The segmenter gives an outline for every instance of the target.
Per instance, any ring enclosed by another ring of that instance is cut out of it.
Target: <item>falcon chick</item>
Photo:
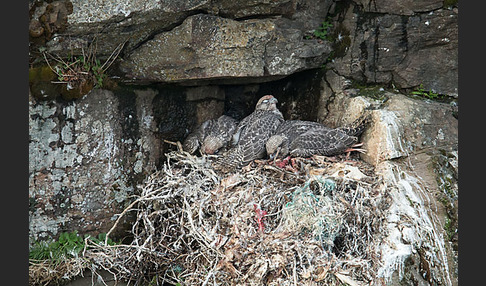
[[[276,157],[282,158],[290,154],[292,157],[308,157],[314,155],[321,155],[330,156],[352,151],[365,151],[361,149],[353,149],[353,147],[362,146],[358,143],[358,136],[363,132],[369,117],[365,115],[360,117],[350,125],[333,129],[317,122],[296,120],[288,120],[281,124],[274,135],[268,139],[265,146],[268,155],[272,158]]]
[[[271,95],[265,95],[258,100],[254,112],[241,120],[237,127],[232,139],[231,147],[226,154],[216,160],[213,164],[214,168],[226,172],[234,169],[243,167],[255,159],[264,158],[266,154],[265,143],[275,132],[280,124],[284,121],[283,115],[276,107],[278,100]]]
[[[199,149],[202,154],[215,154],[221,149],[226,147],[230,141],[239,121],[227,115],[223,115],[215,119],[211,119],[204,122],[196,129],[186,137],[183,143],[183,149],[191,154],[195,153]]]

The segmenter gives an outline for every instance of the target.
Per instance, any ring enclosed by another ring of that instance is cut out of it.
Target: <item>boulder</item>
[[[385,94],[391,98],[384,105],[384,109],[377,112],[373,112],[373,124],[363,136],[363,140],[369,143],[368,153],[363,155],[363,159],[375,165],[387,160],[392,160],[422,152],[437,153],[437,150],[445,150],[449,152],[457,149],[458,131],[458,121],[453,115],[451,106],[447,104],[419,99],[412,99],[403,95]]]
[[[58,236],[60,232],[77,230],[81,234],[96,234],[108,231],[134,191],[137,183],[156,168],[160,155],[160,139],[153,135],[154,125],[153,115],[148,107],[155,96],[154,92],[140,91],[136,97],[132,97],[133,102],[127,101],[127,97],[115,96],[113,92],[105,90],[95,90],[76,102],[54,101],[37,101],[31,97],[29,104],[29,221],[30,239],[41,240]]]
[[[158,34],[129,55],[121,65],[122,70],[126,73],[126,77],[138,80],[161,82],[170,82],[193,81],[207,79],[242,78],[246,82],[263,81],[292,74],[298,71],[319,67],[326,59],[330,51],[329,46],[314,39],[305,40],[302,31],[294,27],[291,21],[284,19],[270,19],[238,21],[211,15],[198,14],[187,18],[182,24],[169,31]]]
[[[369,12],[405,15],[411,15],[415,13],[423,12],[427,12],[439,9],[443,6],[443,0],[411,0],[397,1],[377,0],[373,1],[367,0],[359,0],[354,2],[361,4],[364,11]]]
[[[221,0],[217,1],[211,1],[211,9],[222,17],[233,19],[256,18],[260,18],[278,15],[289,17],[295,12],[295,6],[297,1],[293,0],[278,0],[274,1],[256,0]]]
[[[458,46],[457,5],[445,5],[443,1],[433,0],[411,1],[337,1],[289,0],[267,1],[263,0],[241,1],[176,0],[172,1],[119,2],[110,0],[84,1],[58,1],[49,3],[38,1],[29,4],[31,18],[29,28],[31,44],[30,49],[31,62],[38,63],[45,61],[39,49],[66,58],[70,54],[80,55],[91,45],[96,48],[96,57],[103,60],[109,57],[118,47],[123,46],[120,56],[122,72],[114,67],[112,72],[127,81],[176,82],[193,85],[208,81],[230,83],[262,82],[284,77],[299,71],[320,67],[330,58],[333,62],[327,63],[341,75],[363,83],[389,85],[401,89],[412,89],[422,86],[425,90],[456,97],[458,83],[457,54]],[[325,21],[332,24],[328,41],[314,38],[311,33]]]
[[[337,125],[348,123],[364,112],[371,112],[371,122],[360,139],[368,153],[359,155],[363,160],[375,166],[375,172],[383,178],[385,191],[390,195],[391,201],[386,215],[387,225],[379,254],[382,265],[378,271],[378,277],[382,278],[386,285],[403,285],[404,281],[418,281],[419,285],[457,285],[457,198],[458,121],[450,104],[409,97],[400,94],[382,91],[381,100],[360,96],[360,91],[346,89],[341,93],[335,94],[332,103],[328,105],[329,113],[324,122],[329,125]]]
[[[324,1],[317,5],[308,0],[248,1],[209,1],[205,0],[147,1],[143,3],[102,0],[88,2],[75,0],[69,1],[38,2],[30,5],[31,62],[40,63],[45,59],[39,51],[44,50],[51,54],[65,58],[71,54],[81,55],[93,48],[96,58],[104,61],[121,46],[121,71],[113,70],[128,81],[175,82],[188,82],[193,85],[198,84],[197,80],[218,79],[242,79],[258,82],[284,77],[298,71],[320,67],[329,55],[329,45],[319,40],[304,37],[323,21],[332,1]],[[49,23],[44,19],[53,19]]]

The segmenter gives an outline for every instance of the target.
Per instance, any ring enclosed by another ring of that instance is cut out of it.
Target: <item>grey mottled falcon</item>
[[[183,143],[183,149],[192,154],[196,152],[199,147],[201,154],[215,154],[221,149],[226,147],[230,141],[238,123],[236,119],[226,115],[223,115],[215,119],[211,119],[204,122],[190,134],[186,138]]]
[[[282,113],[276,108],[277,99],[271,95],[265,95],[258,100],[254,112],[249,115],[240,121],[233,136],[232,146],[227,153],[213,163],[214,168],[225,172],[240,168],[246,165],[255,159],[264,158],[266,154],[265,143],[274,133],[278,127],[284,120]]]
[[[314,155],[323,155],[330,156],[352,151],[358,151],[362,152],[365,150],[352,148],[360,146],[362,144],[357,144],[359,135],[363,132],[369,117],[368,115],[363,115],[350,125],[332,129],[320,123],[310,121],[292,120],[288,120],[281,124],[274,135],[267,140],[266,145],[267,154],[272,158],[277,157],[282,158],[288,155],[296,157],[308,157]]]

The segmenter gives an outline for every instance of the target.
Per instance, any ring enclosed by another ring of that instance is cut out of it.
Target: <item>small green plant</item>
[[[106,77],[106,75],[102,65],[101,65],[99,60],[95,60],[95,66],[94,64],[91,68],[91,70],[95,79],[95,88],[98,87],[100,88],[103,87],[103,81]]]
[[[40,260],[48,260],[59,261],[66,258],[72,257],[76,257],[80,251],[84,248],[84,242],[83,238],[78,235],[76,231],[69,233],[65,232],[60,235],[58,240],[49,243],[44,241],[40,242],[36,242],[32,248],[29,253],[29,259]]]
[[[331,24],[327,21],[323,21],[320,27],[313,31],[314,36],[323,40],[327,40],[327,38],[329,30],[333,25]]]
[[[78,235],[77,231],[73,232],[67,232],[61,233],[57,241],[47,242],[45,241],[35,242],[29,253],[29,259],[36,260],[49,260],[55,262],[59,262],[65,259],[77,257],[80,252],[86,247],[85,238],[97,244],[104,244],[106,236],[106,233],[101,233],[96,237],[92,237],[87,234],[84,238]],[[116,245],[109,237],[106,244],[111,245]]]
[[[106,233],[101,233],[96,237],[92,237],[89,235],[87,235],[88,240],[89,239],[95,243],[99,245],[101,245],[105,243],[105,241],[106,239],[107,245],[116,245],[117,243],[112,240],[112,239],[108,237],[107,241],[106,238]]]
[[[96,57],[96,48],[91,43],[86,52],[82,48],[82,55],[74,56],[72,54],[66,59],[64,59],[59,56],[54,56],[46,52],[43,52],[44,58],[46,62],[51,69],[57,76],[58,81],[52,83],[67,84],[67,90],[74,89],[87,90],[86,86],[97,88],[102,88],[104,79],[107,77],[106,72],[107,70],[114,62],[123,48],[124,43],[118,45],[112,53],[103,64]],[[55,65],[51,65],[50,61],[48,60],[47,55],[57,63]]]
[[[420,86],[410,93],[413,95],[415,95],[431,99],[437,99],[439,98],[439,94],[431,91],[430,90],[428,91],[424,89],[423,84],[420,84]]]
[[[86,234],[84,238],[75,231],[61,233],[57,240],[47,241],[38,241],[34,242],[29,251],[29,285],[63,285],[68,280],[81,274],[92,262],[89,257],[84,256],[84,251],[89,250],[93,248],[97,249],[96,244],[105,245],[106,234],[102,233],[95,237]],[[109,245],[116,245],[112,240],[108,239],[107,241]]]

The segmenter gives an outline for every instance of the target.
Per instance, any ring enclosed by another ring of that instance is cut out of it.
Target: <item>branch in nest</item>
[[[176,146],[177,146],[179,152],[183,152],[182,144],[179,141],[175,142],[164,139],[163,141],[166,143]]]

